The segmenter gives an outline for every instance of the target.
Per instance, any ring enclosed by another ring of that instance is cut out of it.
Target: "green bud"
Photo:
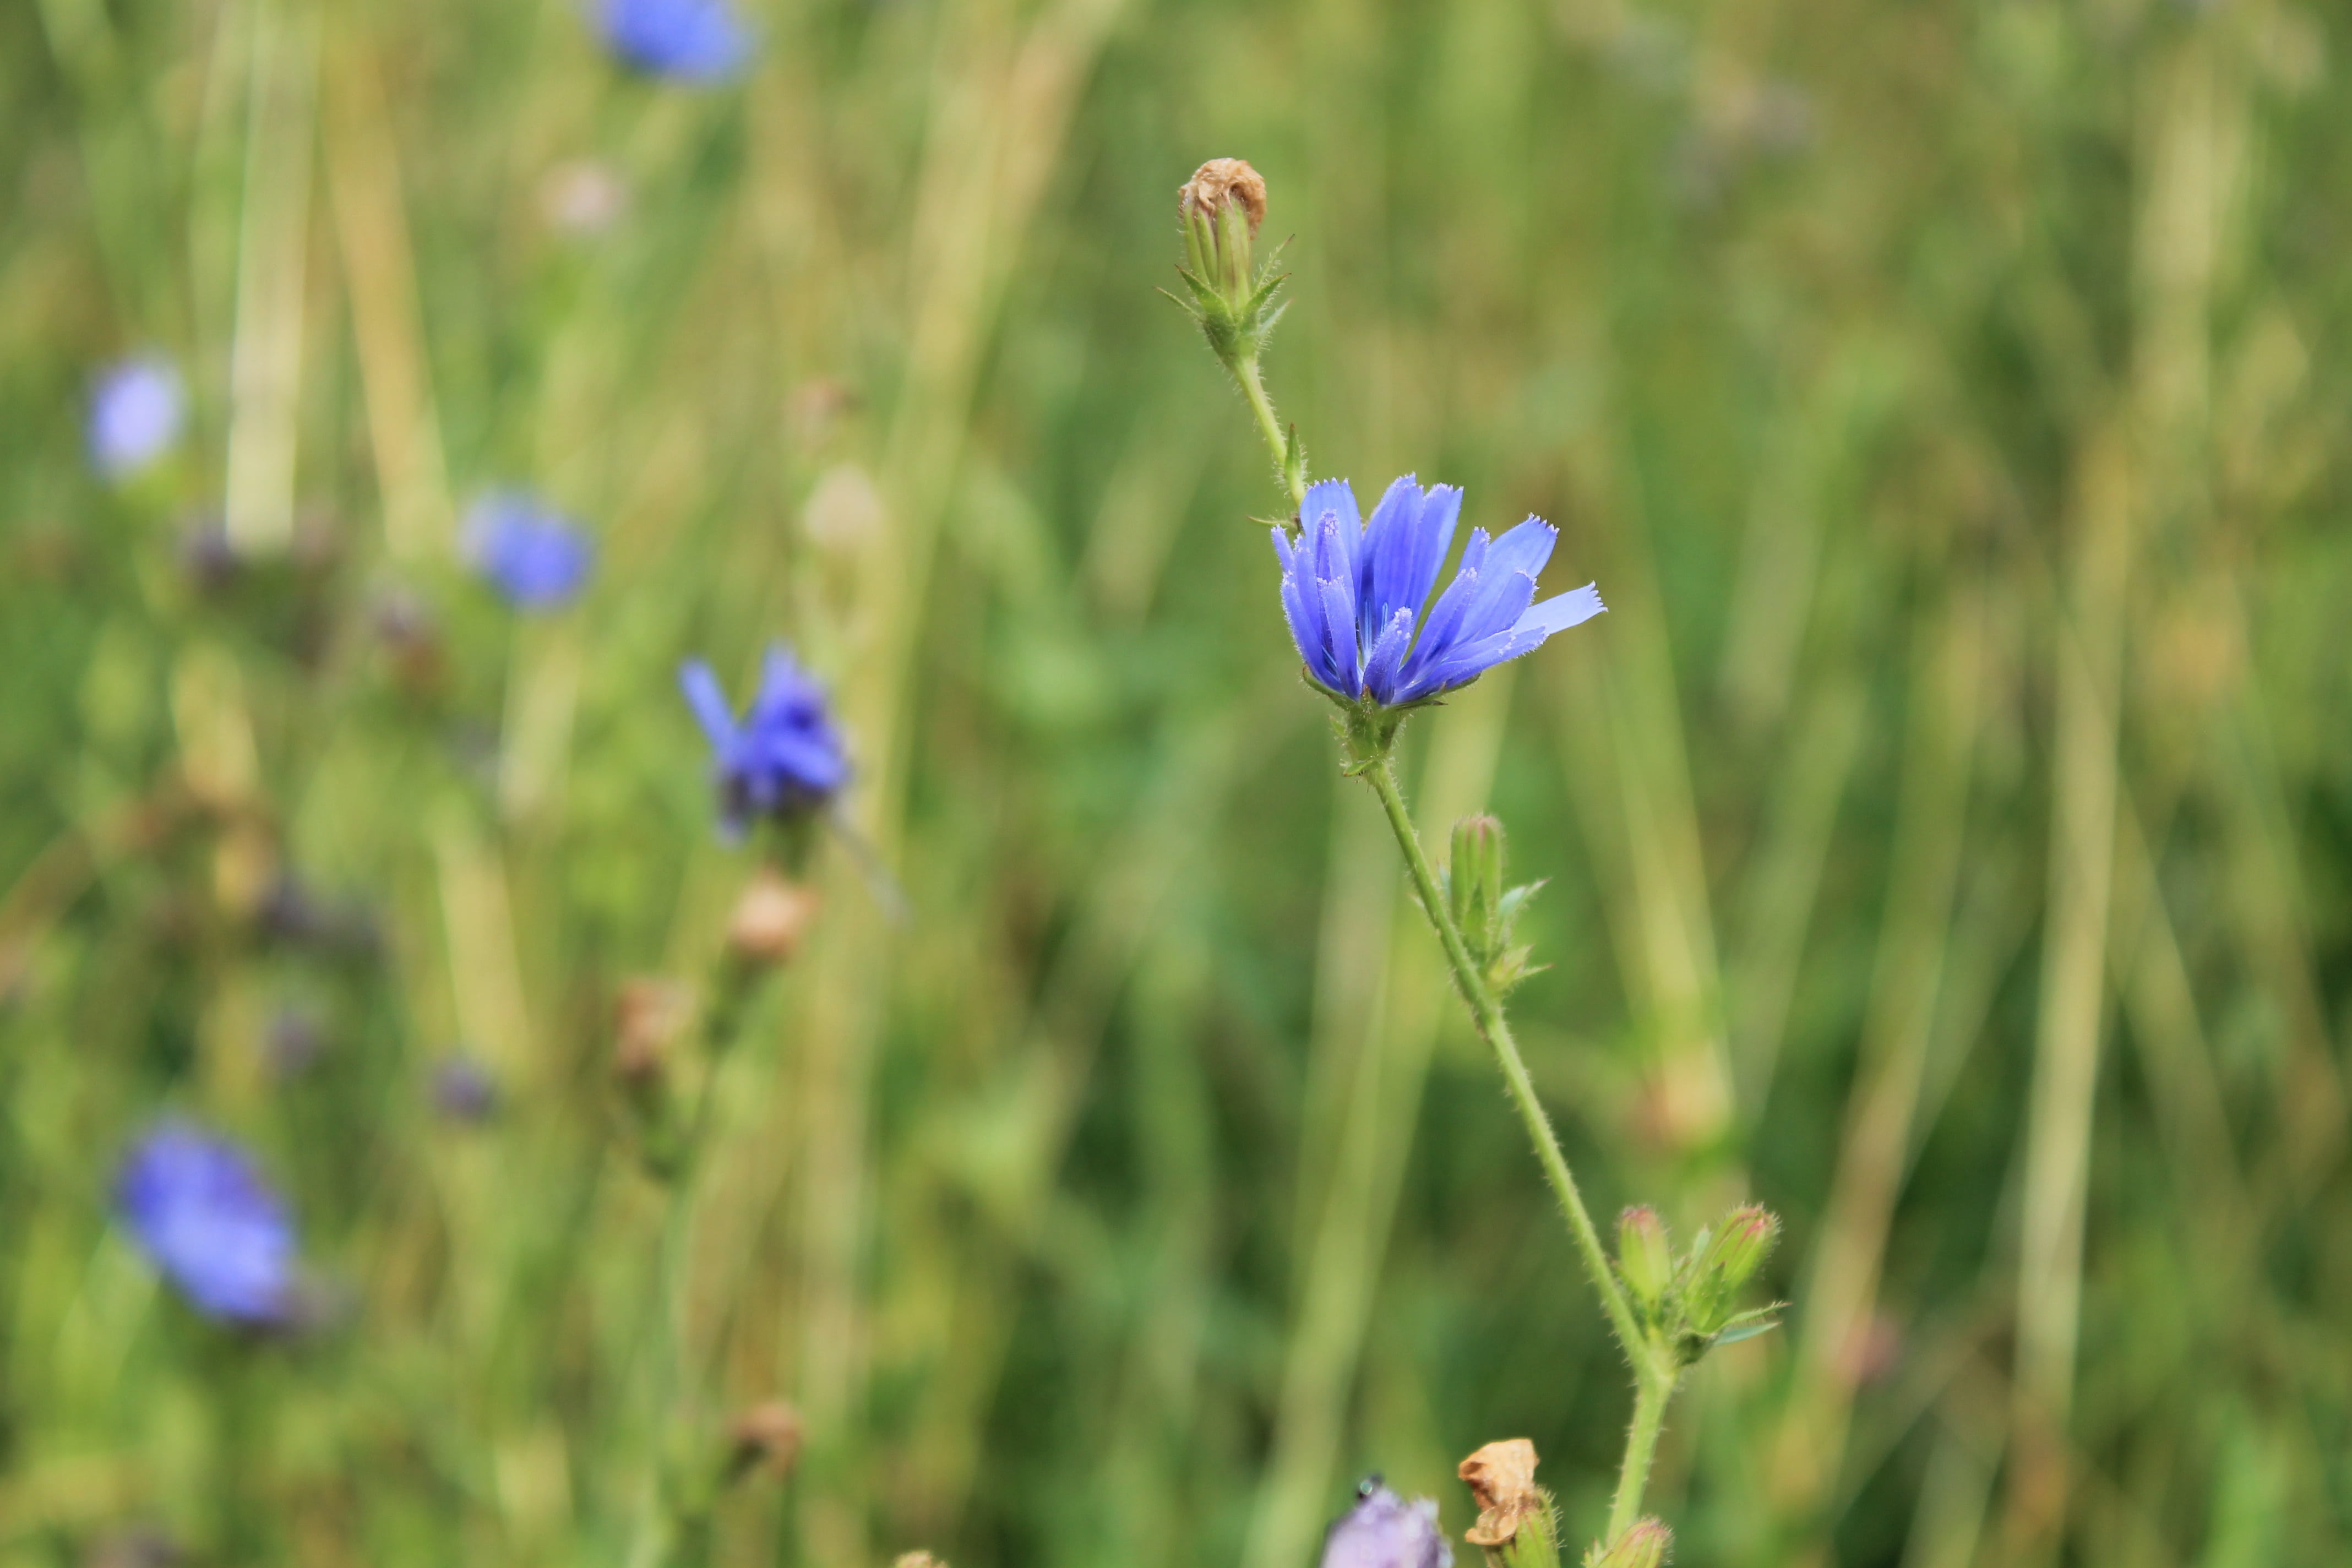
[[[1727,1292],[1735,1291],[1753,1279],[1776,1245],[1780,1229],[1779,1219],[1759,1205],[1749,1205],[1731,1212],[1716,1229],[1698,1267]]]
[[[1636,1521],[1605,1549],[1598,1544],[1589,1551],[1584,1560],[1585,1568],[1660,1568],[1670,1560],[1672,1533],[1657,1518],[1646,1517]]]
[[[1684,1274],[1683,1304],[1686,1329],[1685,1359],[1695,1360],[1735,1325],[1769,1317],[1769,1310],[1762,1314],[1738,1311],[1738,1291],[1754,1278],[1778,1240],[1779,1220],[1759,1205],[1746,1205],[1730,1213],[1695,1240]]]
[[[1453,916],[1473,956],[1484,963],[1496,956],[1505,940],[1503,904],[1507,890],[1504,879],[1505,832],[1497,818],[1484,814],[1463,818],[1454,826],[1448,887]]]
[[[1620,1216],[1619,1271],[1640,1305],[1654,1313],[1661,1307],[1674,1275],[1674,1259],[1666,1226],[1654,1210],[1645,1205],[1626,1208]]]

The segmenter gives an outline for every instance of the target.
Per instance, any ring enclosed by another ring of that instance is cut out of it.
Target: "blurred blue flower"
[[[574,523],[522,491],[497,491],[480,498],[469,509],[463,526],[464,552],[478,571],[517,608],[527,610],[552,609],[568,602],[580,591],[594,562],[593,543]]]
[[[727,0],[598,0],[596,21],[607,47],[625,63],[648,74],[692,82],[713,82],[733,75],[751,56],[751,38]]]
[[[688,661],[679,671],[682,690],[712,744],[723,812],[730,832],[739,832],[750,819],[763,816],[791,816],[818,807],[845,783],[849,773],[843,740],[833,721],[824,689],[798,667],[788,649],[778,643],[767,651],[760,687],[740,723],[734,717],[718,679],[704,661]]]
[[[1536,579],[1553,549],[1557,531],[1533,516],[1491,542],[1485,530],[1473,530],[1454,579],[1423,619],[1422,613],[1451,544],[1462,500],[1459,489],[1440,485],[1423,492],[1409,475],[1391,484],[1366,525],[1347,481],[1328,480],[1310,487],[1300,510],[1301,534],[1295,542],[1279,525],[1272,532],[1281,566],[1283,604],[1294,641],[1316,685],[1344,700],[1370,697],[1388,707],[1415,702],[1469,683],[1493,666],[1529,652],[1552,634],[1581,623],[1605,609],[1592,584],[1535,605]]]
[[[1408,1503],[1373,1478],[1360,1485],[1358,1504],[1330,1527],[1325,1542],[1320,1568],[1451,1568],[1452,1550],[1439,1529],[1436,1504],[1426,1498]]]
[[[176,1121],[153,1129],[133,1147],[115,1180],[114,1208],[142,1250],[202,1312],[214,1317],[251,1325],[283,1322],[295,1302],[295,1230],[285,1206],[239,1147]]]
[[[108,478],[126,478],[151,464],[173,444],[180,432],[185,409],[181,379],[171,363],[158,356],[142,355],[121,361],[103,372],[92,392],[88,411],[86,438],[91,463]]]
[[[431,1079],[431,1097],[436,1110],[445,1117],[465,1124],[488,1121],[499,1111],[500,1096],[497,1080],[484,1065],[465,1055],[452,1055],[442,1059],[434,1068]]]

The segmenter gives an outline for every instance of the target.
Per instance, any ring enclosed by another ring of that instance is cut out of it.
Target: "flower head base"
[[[755,817],[796,818],[823,806],[848,780],[849,768],[843,740],[833,721],[823,688],[802,670],[785,647],[774,645],[768,650],[758,691],[740,721],[733,715],[716,675],[699,659],[681,668],[680,687],[710,741],[725,821],[730,833],[739,833]]]
[[[593,564],[593,544],[575,524],[526,493],[502,490],[483,497],[468,510],[461,532],[464,552],[478,572],[517,609],[538,611],[558,608],[578,595]]]
[[[1282,600],[1296,646],[1315,685],[1340,700],[1401,709],[1465,685],[1494,666],[1531,651],[1554,633],[1587,621],[1605,609],[1593,584],[1535,604],[1536,580],[1554,547],[1556,530],[1533,516],[1491,542],[1485,530],[1473,530],[1454,579],[1423,617],[1423,611],[1452,543],[1460,509],[1459,489],[1441,485],[1423,491],[1411,475],[1391,484],[1366,524],[1346,480],[1327,480],[1309,488],[1300,512],[1301,534],[1295,542],[1278,526],[1272,539],[1283,568]]]
[[[181,378],[170,362],[155,356],[139,356],[121,362],[106,370],[92,391],[87,416],[86,437],[91,464],[108,479],[125,479],[149,466],[177,440],[185,411]]]
[[[694,83],[713,83],[733,76],[749,60],[751,38],[727,0],[599,0],[595,20],[605,45],[622,62],[649,75]]]
[[[1358,1487],[1358,1504],[1331,1526],[1325,1542],[1320,1568],[1451,1568],[1452,1550],[1439,1528],[1435,1502],[1425,1498],[1408,1503],[1372,1477]]]
[[[283,1323],[296,1306],[295,1230],[284,1205],[241,1149],[183,1123],[170,1121],[150,1132],[134,1147],[116,1177],[114,1208],[142,1249],[200,1311],[216,1319],[255,1326]]]

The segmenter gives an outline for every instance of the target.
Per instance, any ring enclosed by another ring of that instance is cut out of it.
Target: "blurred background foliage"
[[[1788,1330],[1711,1359],[1670,1428],[1654,1499],[1696,1564],[2323,1564],[2352,1557],[2352,1231],[2343,1082],[2352,858],[2343,341],[2352,318],[2344,16],[2283,0],[1735,0],[1147,5],[1146,0],[824,0],[761,5],[751,71],[698,92],[620,72],[567,1],[37,0],[0,23],[0,1563],[387,1563],[620,1562],[664,1432],[645,1356],[663,1196],[639,1171],[612,1085],[614,996],[631,977],[705,974],[747,860],[722,845],[676,664],[706,655],[739,691],[779,634],[835,685],[861,769],[848,811],[907,891],[903,925],[834,849],[819,930],[724,1068],[681,1276],[698,1423],[782,1395],[806,1425],[797,1474],[724,1502],[714,1560],[851,1565],[925,1545],[960,1563],[1302,1564],[1365,1469],[1470,1519],[1453,1461],[1489,1437],[1532,1436],[1577,1536],[1599,1521],[1628,1394],[1511,1113],[1449,997],[1369,795],[1337,776],[1320,704],[1297,683],[1262,525],[1276,496],[1240,408],[1171,307],[1175,188],[1203,157],[1244,154],[1266,174],[1297,297],[1268,365],[1317,473],[1464,483],[1473,522],[1559,521],[1555,588],[1598,577],[1613,613],[1412,725],[1408,779],[1427,835],[1485,805],[1507,819],[1545,973],[1517,997],[1532,1066],[1600,1205],[1655,1201],[1683,1228],[1747,1194],[1784,1214]],[[127,1139],[172,1109],[240,1135],[291,1198],[327,1304],[305,1334],[246,1342],[173,1300],[109,1221],[107,1184]],[[597,534],[594,583],[560,615],[518,619],[458,565],[454,521],[471,494],[530,485]],[[142,349],[182,365],[192,424],[169,464],[117,487],[89,475],[79,421],[95,367]],[[478,1126],[435,1113],[432,1072],[455,1053],[495,1075],[499,1111]]]

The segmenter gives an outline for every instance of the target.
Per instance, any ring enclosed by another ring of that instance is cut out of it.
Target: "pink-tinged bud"
[[[1624,1209],[1620,1219],[1619,1267],[1626,1284],[1642,1306],[1654,1312],[1662,1303],[1674,1277],[1674,1260],[1670,1238],[1663,1220],[1652,1207],[1642,1205]]]
[[[1701,1266],[1726,1292],[1738,1289],[1755,1276],[1776,1245],[1780,1229],[1780,1221],[1761,1206],[1750,1205],[1731,1212],[1717,1228]]]
[[[900,1554],[894,1562],[893,1568],[949,1568],[945,1563],[927,1551],[917,1551]]]
[[[1645,1517],[1638,1521],[1604,1549],[1598,1544],[1586,1554],[1585,1568],[1660,1568],[1671,1559],[1672,1533],[1657,1518]]]

